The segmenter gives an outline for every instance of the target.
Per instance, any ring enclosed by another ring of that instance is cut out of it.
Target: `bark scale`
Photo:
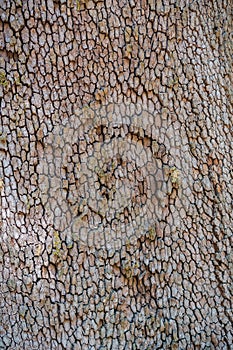
[[[232,205],[233,188],[232,165],[233,152],[232,139],[232,1],[216,0],[202,1],[93,1],[14,0],[0,2],[0,84],[1,118],[0,150],[1,156],[0,179],[1,203],[0,266],[0,349],[229,349],[233,347],[232,318],[232,280],[233,264],[232,241]]]

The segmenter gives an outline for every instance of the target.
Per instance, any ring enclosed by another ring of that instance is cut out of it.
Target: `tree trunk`
[[[232,251],[233,209],[232,66],[232,1],[220,0],[107,1],[63,0],[6,0],[0,2],[0,83],[1,117],[0,151],[1,155],[0,179],[1,201],[0,266],[0,349],[83,349],[231,349],[233,345],[232,316],[232,287],[233,255]]]

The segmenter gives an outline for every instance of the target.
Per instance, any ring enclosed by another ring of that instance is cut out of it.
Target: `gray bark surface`
[[[158,1],[36,0],[2,0],[0,4],[0,101],[1,105],[0,132],[0,220],[0,349],[28,350],[65,349],[233,349],[232,311],[233,289],[232,284],[233,262],[232,244],[233,220],[233,174],[232,170],[233,148],[233,68],[233,2],[224,0],[177,1],[169,0]]]

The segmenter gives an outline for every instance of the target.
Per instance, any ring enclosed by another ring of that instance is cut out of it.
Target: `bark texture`
[[[1,0],[0,5],[0,97],[1,104],[0,163],[1,219],[0,246],[0,349],[24,350],[67,349],[233,349],[232,312],[233,287],[232,283],[233,263],[232,242],[233,220],[233,184],[232,161],[233,157],[232,18],[232,0],[154,1],[113,0],[109,1],[59,0]]]

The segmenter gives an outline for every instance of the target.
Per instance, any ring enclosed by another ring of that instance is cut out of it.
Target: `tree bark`
[[[0,164],[1,218],[0,249],[0,349],[231,349],[233,345],[232,316],[232,287],[233,255],[232,251],[233,207],[232,68],[232,9],[232,1],[220,0],[180,1],[166,0],[160,1],[34,0],[6,0],[0,2],[0,97],[1,103]]]

